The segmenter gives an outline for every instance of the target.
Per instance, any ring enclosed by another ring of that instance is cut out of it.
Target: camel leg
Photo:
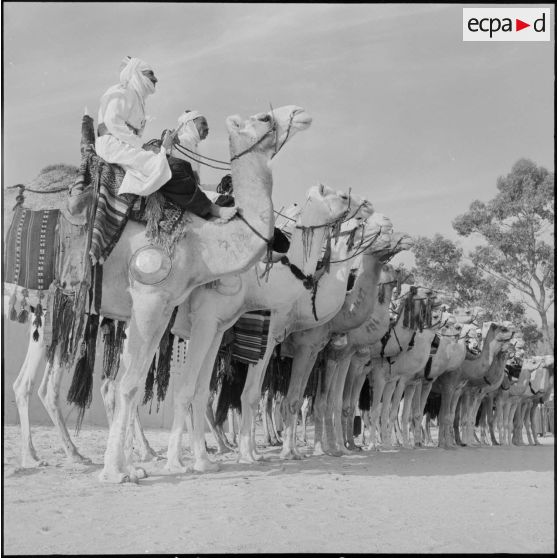
[[[308,417],[312,399],[312,397],[305,397],[302,404],[300,412],[301,414],[302,443],[306,446],[308,445],[307,433],[307,429]]]
[[[186,382],[187,406],[191,403],[192,415],[192,430],[190,434],[191,445],[194,456],[194,462],[193,469],[198,472],[214,472],[220,469],[219,465],[211,461],[207,453],[205,434],[207,407],[210,395],[210,391],[211,377],[217,355],[222,338],[222,334],[218,334],[214,339],[207,351],[198,375],[196,380],[192,375],[188,377]],[[193,382],[194,390],[192,395],[191,386]]]
[[[394,393],[397,386],[397,380],[390,380],[386,383],[382,397],[382,405],[380,421],[381,429],[381,444],[382,448],[387,448],[392,447],[390,423],[391,407]]]
[[[410,438],[409,434],[410,430],[410,421],[412,406],[417,386],[417,382],[414,382],[404,387],[403,400],[403,408],[401,416],[401,428],[402,444],[404,448],[412,449],[415,445],[410,443]]]
[[[535,431],[536,425],[536,414],[539,408],[537,403],[533,403],[529,416],[529,420],[530,428],[528,431],[528,433],[530,429],[532,435],[533,445],[541,445],[538,439],[537,432]],[[543,433],[544,431],[544,423],[543,416],[541,416],[541,422],[543,426]]]
[[[303,440],[306,445],[306,415],[309,405],[307,399],[303,399],[304,392],[311,372],[317,357],[317,351],[306,345],[298,345],[293,356],[291,376],[288,388],[287,393],[282,402],[281,408],[284,426],[283,435],[283,446],[280,455],[281,459],[302,459],[302,454],[297,450],[296,443],[296,425],[299,410],[302,410],[303,422]]]
[[[412,409],[412,418],[411,423],[413,431],[413,447],[423,447],[422,436],[422,427],[421,429],[424,406],[423,408],[422,403],[423,398],[422,395],[423,390],[428,389],[429,392],[431,388],[431,382],[424,382],[420,379],[416,384],[413,398],[411,403]],[[428,388],[424,385],[427,384]]]
[[[39,369],[45,365],[45,358],[46,350],[42,343],[42,337],[43,333],[42,328],[39,328],[39,339],[37,342],[33,341],[32,336],[33,327],[31,327],[30,332],[27,351],[25,359],[18,375],[13,385],[15,400],[19,415],[22,445],[21,448],[21,463],[23,468],[30,468],[48,464],[46,462],[39,459],[33,446],[30,428],[29,413],[29,398],[33,389]]]
[[[450,372],[441,376],[440,380],[440,384],[442,388],[441,407],[438,420],[439,426],[439,447],[446,449],[453,449],[457,447],[455,437],[455,428],[454,424],[456,415],[457,407],[460,397],[463,388],[458,386],[458,380],[455,373]]]
[[[206,363],[211,360],[210,350],[216,346],[218,350],[223,334],[218,331],[217,323],[209,319],[196,321],[192,326],[192,332],[184,365],[176,368],[174,379],[174,407],[173,422],[169,438],[166,468],[172,472],[186,472],[189,468],[182,462],[182,440],[186,421],[195,398],[198,381],[207,371]],[[205,418],[207,402],[209,398],[209,390],[210,376],[207,380],[207,393],[201,411],[198,402],[196,418],[191,414],[192,422],[190,433],[190,439],[192,447],[194,437],[200,444],[203,437],[203,449],[199,455],[200,462],[197,464],[203,469],[206,463],[211,470],[212,465],[207,456],[205,445]],[[209,375],[211,374],[217,350],[209,366],[211,366]]]
[[[282,445],[283,424],[277,422],[282,420],[277,414],[277,409],[280,409],[283,398],[283,395],[277,392],[271,400],[271,419],[272,433],[276,442],[275,445]]]
[[[141,382],[145,381],[145,377],[160,340],[167,326],[172,313],[172,308],[168,300],[162,299],[160,293],[150,292],[150,288],[130,288],[133,304],[132,318],[128,329],[121,360],[122,372],[117,389],[117,402],[114,416],[109,432],[104,460],[104,467],[100,475],[100,480],[106,482],[122,482],[130,480],[134,481],[146,475],[143,469],[135,469],[132,462],[133,438],[133,422],[140,395]]]
[[[315,428],[314,455],[322,455],[328,453],[335,452],[333,426],[333,417],[327,415],[332,410],[327,407],[329,392],[331,391],[337,372],[337,361],[331,358],[327,358],[326,367],[321,376],[320,383],[314,406]]]
[[[512,444],[514,445],[521,446],[525,445],[523,440],[523,436],[522,432],[523,428],[524,402],[520,402],[517,406],[513,419],[513,427]]]
[[[524,421],[528,442],[529,445],[535,445],[532,435],[532,431],[534,428],[534,424],[535,420],[531,421],[531,417],[533,416],[536,411],[536,402],[533,401],[528,403],[526,407],[525,418],[525,423]],[[536,439],[536,433],[535,435],[535,441]]]
[[[271,422],[271,416],[269,408],[271,405],[271,401],[269,395],[269,389],[267,389],[262,396],[260,400],[260,411],[262,418],[262,422],[264,437],[264,441],[268,446],[272,446],[272,429],[270,424]]]
[[[215,418],[213,410],[213,405],[215,397],[215,392],[210,395],[207,405],[206,410],[206,420],[209,427],[217,443],[217,454],[223,454],[228,453],[232,451],[225,439],[223,431],[218,426],[215,422]]]
[[[59,435],[61,439],[64,451],[69,461],[76,463],[91,463],[91,460],[82,456],[78,451],[71,439],[67,429],[60,405],[60,390],[63,373],[68,371],[68,367],[61,365],[58,353],[54,358],[52,366],[46,368],[39,390],[39,397],[58,431]]]
[[[242,410],[239,440],[239,462],[248,463],[252,463],[263,460],[263,456],[257,453],[255,447],[254,433],[255,425],[255,417],[261,392],[264,374],[272,354],[275,347],[271,334],[273,330],[273,316],[272,314],[266,351],[263,358],[258,363],[249,365],[246,381],[241,397]]]
[[[372,398],[369,416],[370,422],[370,430],[371,442],[367,448],[368,449],[378,449],[377,435],[379,435],[380,419],[380,414],[382,410],[382,397],[386,384],[385,374],[381,363],[376,363],[371,368],[368,374],[369,380],[372,387]]]
[[[399,407],[406,385],[404,380],[401,377],[397,382],[395,388],[392,398],[391,404],[389,408],[389,417],[388,428],[391,424],[392,429],[397,427],[395,426],[398,417]],[[391,432],[387,439],[387,447],[393,447],[393,438]]]
[[[328,394],[327,405],[326,421],[330,418],[333,420],[333,439],[329,442],[330,448],[329,455],[349,455],[352,453],[344,446],[343,435],[343,395],[346,381],[351,361],[351,355],[343,355],[339,361],[337,368],[337,375],[333,384]],[[326,430],[330,424],[326,422]]]
[[[505,445],[511,446],[514,429],[514,420],[519,401],[516,397],[509,401],[508,401],[504,409],[504,417],[505,439]]]
[[[359,359],[355,364],[352,358],[347,383],[350,387],[348,399],[348,408],[345,400],[343,403],[343,413],[347,415],[346,420],[346,427],[345,434],[346,446],[353,451],[361,451],[362,448],[354,444],[353,429],[354,431],[354,419],[361,391],[366,380],[365,365],[365,359]],[[364,445],[364,418],[361,414],[362,441]]]

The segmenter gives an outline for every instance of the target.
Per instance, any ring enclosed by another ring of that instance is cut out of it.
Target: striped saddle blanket
[[[232,347],[232,359],[241,362],[254,364],[260,360],[264,356],[267,346],[267,340],[269,332],[270,314],[270,310],[257,311],[249,312],[242,315],[233,327]]]

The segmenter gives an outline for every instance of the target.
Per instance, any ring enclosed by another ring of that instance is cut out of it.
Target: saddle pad
[[[15,293],[28,297],[31,305],[36,305],[43,292],[47,292],[55,274],[56,232],[59,216],[59,210],[53,209],[34,211],[19,205],[15,209],[12,221],[6,237],[4,277],[5,281],[5,294],[13,295]]]
[[[235,337],[233,347],[232,358],[238,361],[248,363],[255,363],[263,357],[266,351],[270,320],[270,310],[261,310],[247,313],[241,316],[234,326],[233,329]]]
[[[92,152],[87,158],[87,166],[91,169],[91,173],[85,172],[85,176],[89,175],[93,176],[98,172],[99,188],[97,206],[94,219],[90,251],[91,260],[93,264],[102,263],[107,259],[122,234],[132,208],[139,197],[131,194],[118,195],[118,190],[125,174],[122,168],[108,163]]]

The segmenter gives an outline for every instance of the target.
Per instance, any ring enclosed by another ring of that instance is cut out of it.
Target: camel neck
[[[378,258],[372,255],[363,254],[362,263],[362,272],[359,274],[351,291],[346,297],[342,308],[334,319],[332,324],[333,330],[340,333],[345,332],[360,326],[370,315],[373,311],[377,303],[379,279],[383,265]]]
[[[295,265],[306,275],[311,275],[315,273],[317,264],[324,244],[327,227],[311,228],[297,228],[293,232],[290,246],[287,255],[290,262]]]

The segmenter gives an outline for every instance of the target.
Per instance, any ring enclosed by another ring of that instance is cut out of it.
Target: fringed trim
[[[21,308],[19,313],[16,320],[20,323],[26,323],[29,317],[29,303],[28,301],[29,293],[27,289],[23,289],[22,294],[23,298],[21,302]]]
[[[173,358],[173,354],[174,336],[171,332],[174,323],[178,308],[176,306],[172,314],[166,329],[161,339],[158,350],[154,357],[147,375],[144,390],[144,396],[142,404],[144,405],[153,400],[154,385],[157,384],[157,407],[156,412],[159,412],[160,404],[165,398],[170,379],[171,362]]]
[[[154,244],[161,246],[171,258],[174,254],[176,245],[186,234],[186,225],[188,218],[184,209],[178,208],[169,208],[169,205],[164,196],[158,192],[156,192],[147,198],[145,211],[146,227],[146,238]]]
[[[173,346],[174,342],[174,336],[171,332],[174,323],[178,308],[177,306],[173,311],[173,312],[159,345],[159,353],[155,380],[157,384],[157,413],[159,410],[160,404],[165,398],[170,379],[170,372]]]
[[[152,403],[154,383],[155,379],[156,361],[156,354],[154,356],[147,375],[144,390],[144,397],[141,405],[145,405],[149,402]],[[150,404],[149,414],[151,414],[151,406]]]
[[[17,299],[16,295],[16,291],[14,289],[14,291],[10,298],[8,303],[9,311],[9,317],[11,321],[17,321],[17,312],[15,307]]]
[[[57,348],[60,348],[60,360],[62,364],[67,364],[70,360],[72,354],[73,340],[73,331],[75,320],[74,308],[75,294],[73,293],[68,294],[63,292],[62,288],[58,287],[55,289],[51,321],[52,325],[52,339],[47,352],[47,359],[49,364],[52,364]]]
[[[39,301],[35,308],[33,324],[35,328],[32,337],[36,343],[39,339],[39,328],[41,328],[43,324],[42,319],[44,314],[43,309],[41,302],[44,297],[43,293],[39,293]]]
[[[123,345],[126,338],[125,329],[126,325],[126,321],[118,321],[104,317],[101,325],[101,329],[103,337],[104,346],[103,363],[103,373],[102,378],[105,379],[115,380],[119,370],[120,358],[123,349]]]
[[[67,395],[67,402],[78,406],[78,413],[75,432],[78,433],[81,427],[85,411],[90,406],[92,399],[93,377],[95,364],[96,346],[96,342],[99,324],[99,315],[89,315],[85,328],[84,336],[81,342],[80,349],[80,356],[75,368],[72,382]]]

